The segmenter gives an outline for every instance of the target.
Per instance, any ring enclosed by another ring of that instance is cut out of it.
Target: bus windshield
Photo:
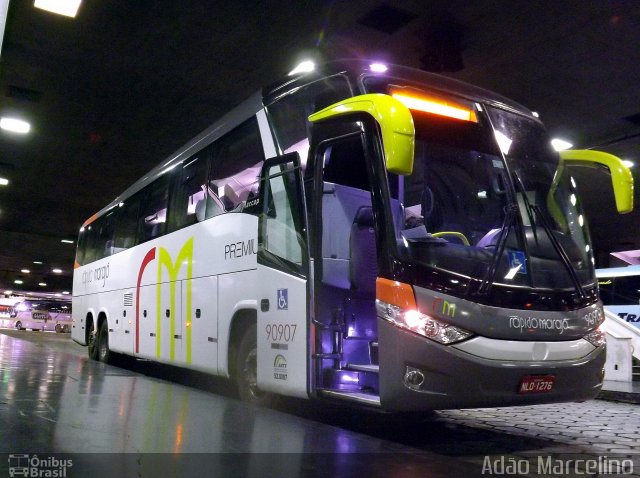
[[[393,221],[400,254],[413,262],[422,263],[435,269],[482,281],[479,292],[495,284],[544,289],[569,289],[582,293],[582,287],[593,284],[595,279],[589,238],[575,183],[553,150],[542,126],[535,120],[497,108],[469,103],[474,115],[473,120],[462,120],[412,109],[416,131],[415,161],[412,175],[402,177],[389,174],[390,189],[404,206],[404,219]]]

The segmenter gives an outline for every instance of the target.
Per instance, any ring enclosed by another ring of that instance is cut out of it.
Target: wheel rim
[[[106,356],[107,358],[108,350],[108,346],[107,341],[102,335],[104,334],[101,334],[99,344],[99,357],[101,361],[105,361]]]
[[[96,331],[94,326],[91,331],[88,338],[88,348],[93,351],[96,345]]]
[[[247,388],[252,397],[258,398],[264,395],[259,389],[257,383],[257,351],[254,347],[247,355],[244,363],[243,372],[243,379],[247,386]]]
[[[22,327],[22,326],[21,322],[17,322],[15,326],[17,330],[18,329],[21,329]]]

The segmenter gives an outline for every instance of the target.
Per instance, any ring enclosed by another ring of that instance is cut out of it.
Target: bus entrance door
[[[297,153],[266,160],[262,171],[259,203],[256,207],[259,211],[258,283],[259,299],[257,330],[257,383],[261,390],[290,396],[307,397],[309,368],[308,333],[309,296],[308,291],[308,252],[306,219],[300,163]]]

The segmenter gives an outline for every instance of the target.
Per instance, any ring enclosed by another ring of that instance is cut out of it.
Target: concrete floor
[[[86,349],[70,341],[68,335],[7,330],[0,333],[0,431],[0,477],[4,469],[17,463],[16,454],[74,460],[66,476],[285,476],[379,476],[462,477],[481,476],[486,457],[531,460],[538,456],[552,456],[558,459],[611,456],[632,458],[636,469],[622,476],[637,476],[640,472],[640,410],[634,405],[597,401],[543,406],[437,412],[420,419],[402,419],[307,401],[288,400],[276,409],[253,407],[234,398],[227,383],[207,376],[143,362],[124,368],[95,363],[86,357]]]

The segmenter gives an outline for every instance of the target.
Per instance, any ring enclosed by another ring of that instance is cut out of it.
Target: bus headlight
[[[472,333],[462,328],[447,324],[437,320],[432,317],[414,309],[408,310],[404,310],[397,306],[378,300],[376,300],[376,306],[378,315],[382,318],[398,326],[409,330],[442,344],[449,345],[466,339],[470,337]]]
[[[605,333],[600,326],[583,337],[586,340],[596,347],[600,347],[606,343]]]

